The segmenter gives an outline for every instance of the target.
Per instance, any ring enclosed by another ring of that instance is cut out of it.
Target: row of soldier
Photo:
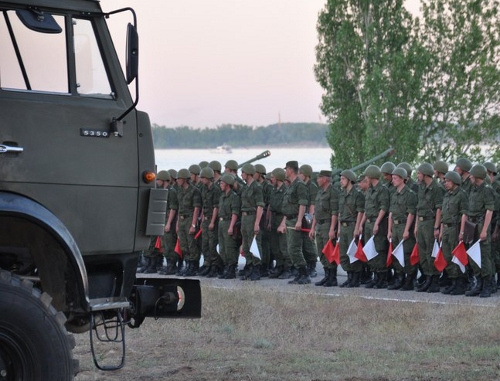
[[[185,169],[158,172],[158,186],[169,189],[167,218],[164,237],[155,239],[145,257],[147,262],[140,271],[189,276],[195,275],[233,279],[238,276],[242,279],[257,280],[265,276],[282,279],[294,278],[289,283],[308,284],[315,275],[318,255],[326,275],[315,285],[329,287],[337,285],[337,263],[323,253],[329,241],[338,246],[341,265],[348,278],[340,287],[358,287],[364,282],[365,287],[426,292],[442,292],[447,294],[489,297],[497,288],[494,274],[500,274],[499,230],[500,221],[497,217],[500,200],[500,187],[496,167],[491,163],[474,165],[465,157],[457,161],[454,171],[448,171],[448,165],[442,161],[422,164],[417,169],[417,183],[411,178],[412,168],[408,163],[395,164],[388,162],[379,167],[371,164],[359,178],[350,169],[340,173],[340,188],[332,183],[331,170],[319,171],[316,182],[312,181],[313,171],[309,165],[299,166],[295,160],[286,163],[285,169],[276,168],[267,177],[265,166],[246,164],[241,171],[241,178],[237,175],[238,165],[234,160],[227,161],[223,174],[220,162],[202,163]],[[481,266],[470,260],[465,273],[452,260],[452,252],[464,239],[468,245],[480,241]],[[353,240],[367,242],[372,236],[377,255],[365,263],[348,256],[348,247]],[[437,270],[434,262],[433,251],[435,241],[440,243],[446,266],[444,271]],[[405,261],[394,259],[388,268],[388,252],[390,247],[397,247],[401,240]],[[237,273],[238,258],[241,253],[245,258],[246,266]],[[417,245],[419,254],[418,264],[409,258]],[[160,267],[164,255],[167,261],[167,267]],[[201,253],[203,253],[203,266],[199,268]]]

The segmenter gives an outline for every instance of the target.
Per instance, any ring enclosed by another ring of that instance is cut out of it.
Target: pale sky
[[[173,127],[184,125],[195,127],[213,127],[226,123],[259,126],[282,122],[325,122],[319,108],[322,90],[314,78],[315,48],[317,41],[316,26],[318,13],[323,7],[325,0],[107,0],[100,3],[104,11],[130,6],[137,12],[140,43],[140,96],[139,109],[148,112],[152,123]],[[113,37],[125,34],[125,23],[111,23]],[[408,7],[414,10],[418,9],[418,0],[407,0]],[[117,43],[118,55],[123,55],[121,46]]]

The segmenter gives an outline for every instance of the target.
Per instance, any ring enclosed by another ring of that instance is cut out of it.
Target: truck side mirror
[[[137,78],[138,74],[138,57],[139,53],[138,40],[138,34],[136,29],[130,22],[127,27],[126,58],[126,76],[127,84],[130,84],[133,80]]]

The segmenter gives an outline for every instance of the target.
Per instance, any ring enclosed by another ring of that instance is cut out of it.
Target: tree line
[[[185,126],[173,128],[169,128],[153,124],[152,128],[153,138],[155,148],[161,149],[170,148],[213,148],[225,144],[232,147],[251,146],[263,146],[298,145],[327,146],[326,135],[328,128],[328,124],[314,123],[283,123],[281,124],[275,124],[264,127],[256,127],[245,125],[241,125],[225,124],[212,128],[197,129]]]

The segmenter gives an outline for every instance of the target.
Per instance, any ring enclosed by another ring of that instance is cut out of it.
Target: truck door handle
[[[24,148],[22,147],[10,146],[4,144],[0,144],[0,153],[20,153],[24,151]]]

